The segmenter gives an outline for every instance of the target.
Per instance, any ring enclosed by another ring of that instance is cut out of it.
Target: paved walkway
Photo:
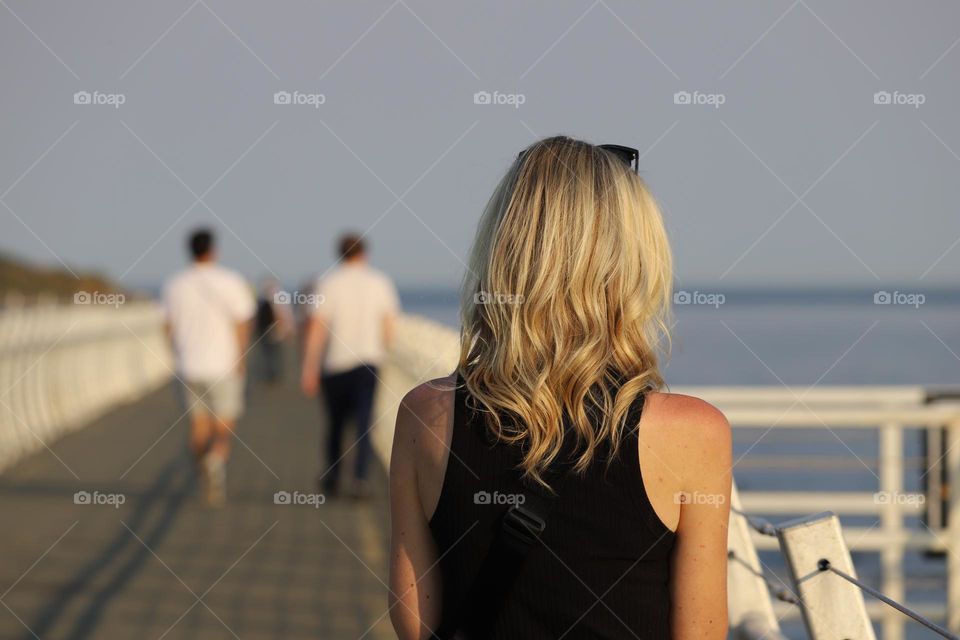
[[[185,446],[186,428],[172,387],[166,387],[133,405],[122,407],[0,475],[0,604],[0,639],[169,639],[394,638],[386,611],[388,520],[384,471],[376,469],[374,499],[366,504],[334,499],[318,507],[274,504],[275,491],[312,493],[317,466],[319,408],[290,386],[254,389],[228,471],[229,503],[219,511],[202,506]],[[76,491],[123,495],[122,506],[74,504]]]

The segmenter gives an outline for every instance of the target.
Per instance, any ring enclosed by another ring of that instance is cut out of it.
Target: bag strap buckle
[[[503,532],[508,535],[512,542],[525,548],[530,546],[536,541],[546,528],[546,521],[535,512],[522,505],[514,505],[505,513],[503,524]]]

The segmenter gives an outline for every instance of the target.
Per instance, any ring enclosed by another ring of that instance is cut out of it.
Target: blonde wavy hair
[[[609,442],[611,458],[616,455],[624,430],[638,426],[625,424],[627,413],[636,396],[663,387],[657,355],[669,349],[669,319],[672,284],[672,258],[659,208],[642,180],[620,158],[592,144],[564,137],[551,137],[532,144],[508,170],[491,197],[480,222],[462,292],[460,369],[474,409],[482,412],[491,433],[502,442],[521,445],[523,475],[545,485],[544,472],[560,454],[564,438],[563,417],[569,418],[579,448],[574,468],[582,473],[596,456],[598,446]],[[592,422],[587,414],[602,418]]]

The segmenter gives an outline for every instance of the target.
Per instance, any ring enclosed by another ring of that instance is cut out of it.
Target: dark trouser
[[[260,340],[260,351],[262,359],[262,379],[269,383],[275,383],[281,381],[283,367],[282,352],[282,344],[278,342],[274,342],[269,335]]]
[[[371,449],[369,434],[374,394],[377,380],[377,368],[369,365],[362,365],[350,370],[332,375],[321,375],[321,386],[329,420],[329,429],[327,443],[327,470],[322,482],[327,490],[337,489],[339,471],[338,464],[341,457],[342,439],[347,420],[354,418],[358,429],[354,475],[357,480],[363,480],[366,476]]]

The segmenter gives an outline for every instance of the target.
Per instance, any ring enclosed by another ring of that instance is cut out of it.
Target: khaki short
[[[212,413],[218,419],[224,421],[235,421],[241,416],[244,410],[244,379],[240,374],[231,373],[216,381],[185,381],[182,386],[183,392],[184,409],[190,413],[191,417],[207,416]]]

